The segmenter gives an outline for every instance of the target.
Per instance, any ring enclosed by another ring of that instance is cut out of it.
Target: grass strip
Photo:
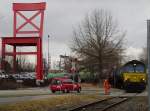
[[[71,107],[75,105],[78,105],[82,103],[86,103],[94,101],[100,99],[104,99],[104,97],[102,97],[94,95],[81,95],[69,94],[67,95],[58,96],[51,98],[43,99],[39,100],[25,101],[27,102],[16,103],[5,105],[0,105],[0,111],[50,111],[52,109],[57,109],[67,107]]]
[[[18,97],[28,96],[32,96],[45,95],[50,95],[48,94],[15,94],[11,95],[0,95],[0,98],[5,98]]]

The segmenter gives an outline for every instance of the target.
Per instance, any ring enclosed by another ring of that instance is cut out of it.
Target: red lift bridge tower
[[[35,55],[37,56],[36,71],[36,80],[39,81],[43,80],[43,69],[42,52],[42,42],[43,30],[44,12],[46,5],[45,1],[41,3],[13,3],[14,18],[13,29],[13,37],[3,37],[2,40],[2,60],[6,59],[5,58],[5,56],[13,56],[13,71],[15,74],[16,70],[16,55]],[[37,50],[33,52],[17,52],[16,49],[17,47],[21,47],[23,46],[35,46]],[[6,45],[11,45],[13,48],[13,52],[6,52]],[[32,16],[31,17],[27,17],[26,14],[26,12],[32,12]],[[38,23],[33,22],[33,18],[34,19],[38,17],[39,19]],[[25,22],[24,21],[21,25],[20,22],[22,21],[19,21],[18,17],[22,18]],[[31,28],[25,28],[25,26],[29,25],[33,27]],[[4,66],[2,62],[2,64],[2,69]]]

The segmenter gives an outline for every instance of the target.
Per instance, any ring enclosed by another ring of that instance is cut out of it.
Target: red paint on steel
[[[42,42],[43,30],[44,12],[46,5],[45,1],[40,3],[13,3],[14,18],[13,29],[13,37],[3,37],[2,40],[2,59],[4,60],[6,55],[9,56],[13,56],[13,71],[16,72],[16,55],[37,55],[36,74],[37,72],[36,79],[38,80],[42,80],[43,78],[43,69],[42,52]],[[37,51],[35,52],[16,52],[16,47],[19,46],[35,46],[37,47]],[[6,52],[5,49],[6,45],[10,45],[13,46],[13,52]],[[24,11],[34,12],[32,16],[30,17],[26,17]],[[18,24],[18,20],[17,18],[18,16],[22,18],[25,22],[21,24]],[[33,19],[37,18],[38,16],[40,20],[40,25],[38,25],[38,23],[33,22]],[[26,27],[29,23],[33,28],[31,28],[25,29],[25,25]],[[3,62],[2,64],[2,68],[4,68]],[[30,37],[29,35],[30,33]],[[35,35],[36,33],[36,37]]]
[[[18,55],[36,55],[38,53],[36,52],[18,52],[14,53],[10,52],[5,52],[4,54],[9,56],[13,56],[13,54]]]
[[[41,10],[45,10],[46,6],[46,3],[44,2],[40,2],[42,3],[13,3],[13,10],[15,11],[19,11],[17,10],[22,11],[32,11]]]

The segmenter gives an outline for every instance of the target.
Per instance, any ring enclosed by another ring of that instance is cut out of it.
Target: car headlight
[[[75,89],[77,86],[78,85],[74,85]]]

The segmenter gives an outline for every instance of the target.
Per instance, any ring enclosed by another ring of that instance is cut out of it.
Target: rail
[[[107,98],[102,100],[91,103],[81,106],[68,110],[69,111],[93,111],[91,110],[96,111],[105,111],[122,103],[128,100],[130,98],[126,97],[110,97],[112,98]]]

